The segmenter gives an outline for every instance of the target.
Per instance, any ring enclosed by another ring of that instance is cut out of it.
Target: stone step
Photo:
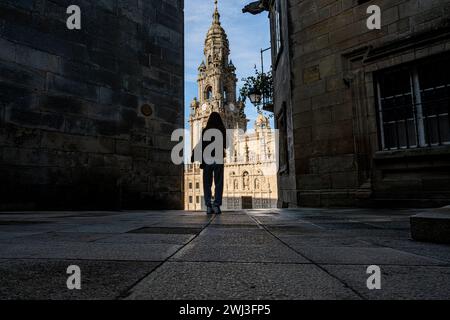
[[[445,207],[431,210],[411,217],[411,228],[412,238],[417,241],[440,243],[450,244],[450,205]]]

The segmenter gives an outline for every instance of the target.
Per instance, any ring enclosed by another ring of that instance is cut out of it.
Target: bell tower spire
[[[232,129],[240,128],[246,131],[247,127],[247,120],[244,111],[245,106],[242,101],[237,101],[237,92],[236,88],[237,84],[236,69],[230,59],[229,41],[226,33],[220,22],[220,15],[218,7],[218,1],[214,0],[214,10],[212,16],[212,23],[207,33],[204,45],[204,58],[198,69],[198,100],[194,100],[191,105],[191,120],[194,125],[201,122],[198,132],[194,132],[194,136],[200,132],[200,127],[204,127],[209,116],[212,112],[216,112],[220,113],[227,128]]]
[[[218,0],[215,0],[215,10],[213,15],[213,19],[214,23],[221,25],[220,24],[220,14],[218,10]]]

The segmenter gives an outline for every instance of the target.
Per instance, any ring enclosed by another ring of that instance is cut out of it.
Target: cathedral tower
[[[206,35],[203,60],[198,69],[198,97],[192,101],[189,120],[191,132],[191,145],[193,149],[201,139],[201,134],[212,112],[217,112],[221,115],[227,129],[237,129],[242,132],[235,131],[228,143],[224,167],[224,210],[230,210],[277,207],[277,170],[274,151],[276,150],[274,136],[271,132],[269,120],[261,114],[256,119],[254,132],[247,132],[248,121],[244,112],[245,105],[237,96],[236,88],[237,82],[235,67],[230,59],[230,50],[228,38],[221,24],[217,1],[216,0],[212,23]],[[188,164],[185,169],[185,210],[205,210],[203,186],[203,177],[198,162],[192,164]]]
[[[204,52],[204,59],[201,63],[198,69],[198,98],[194,98],[191,105],[190,121],[192,145],[194,146],[200,139],[201,132],[205,125],[211,113],[216,112],[220,113],[227,129],[238,129],[247,130],[247,120],[244,112],[245,106],[243,102],[237,99],[236,85],[237,81],[235,67],[230,59],[230,51],[228,37],[220,22],[220,15],[217,0],[215,0],[215,6],[212,24],[207,33],[205,41]]]

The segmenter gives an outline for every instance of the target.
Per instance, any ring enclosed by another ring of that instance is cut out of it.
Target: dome
[[[260,114],[257,116],[256,123],[255,121],[256,125],[256,126],[261,127],[267,126],[265,127],[267,127],[269,122],[268,118],[263,115],[264,114]]]
[[[215,3],[215,10],[213,14],[213,22],[209,30],[208,31],[205,42],[206,45],[210,40],[220,40],[228,46],[228,39],[225,31],[221,25],[220,20],[220,14],[218,10],[217,4],[217,0]]]
[[[216,40],[221,42],[225,44],[226,44],[227,48],[229,44],[226,32],[220,24],[217,24],[213,23],[208,32],[206,37],[205,44],[207,47],[208,43],[208,42]]]
[[[207,35],[207,39],[214,36],[218,36],[222,37],[227,38],[226,32],[220,24],[213,24],[208,31]]]
[[[259,123],[262,123],[267,122],[267,118],[262,114],[260,114],[257,116],[257,120],[255,120]]]

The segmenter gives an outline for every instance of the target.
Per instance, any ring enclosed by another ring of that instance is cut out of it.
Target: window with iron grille
[[[280,0],[276,0],[275,3],[275,52],[277,56],[280,51],[281,51],[282,43],[281,32],[282,34],[281,27],[281,7]]]
[[[450,54],[429,60],[417,62],[413,65],[404,66],[380,72],[375,75],[378,98],[378,110],[379,132],[382,150],[392,150],[450,145],[450,120],[449,116],[450,102]]]
[[[273,4],[272,10],[270,15],[272,30],[271,42],[272,44],[272,49],[273,65],[276,66],[280,54],[282,50],[283,45],[282,43],[283,39],[282,28],[282,14],[284,14],[284,9],[283,11],[281,0],[275,0]]]

